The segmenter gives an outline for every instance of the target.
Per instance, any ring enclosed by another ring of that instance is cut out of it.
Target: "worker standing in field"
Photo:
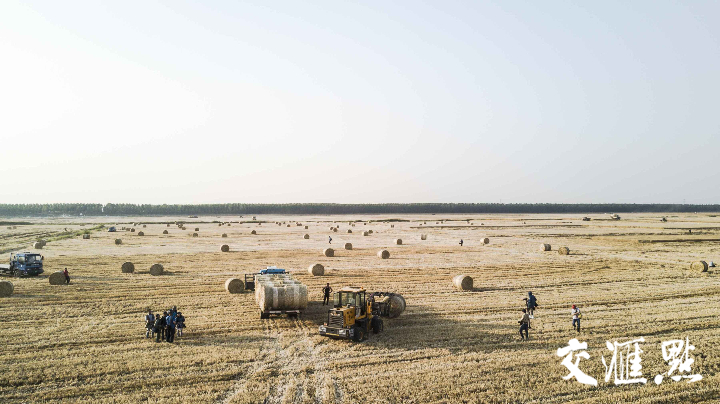
[[[164,324],[163,326],[164,321],[164,317],[160,317],[162,316],[160,314],[156,314],[155,318],[154,327],[154,332],[156,336],[156,342],[159,343],[163,334]]]
[[[331,236],[329,236],[329,244],[331,244],[332,240]]]
[[[167,323],[166,321],[168,313],[167,312],[163,312],[161,316],[161,331],[160,329],[161,334],[161,338],[162,340],[166,340],[166,333]]]
[[[524,341],[529,339],[529,330],[528,332],[530,319],[526,309],[522,309],[523,315],[520,321],[519,322],[520,326],[519,331],[522,340]],[[525,334],[523,335],[523,330]]]
[[[529,316],[531,319],[534,318],[534,310],[538,307],[537,300],[535,296],[530,290],[527,295],[529,296],[525,299],[526,301],[526,308],[527,306]]]
[[[325,305],[329,304],[329,300],[332,290],[328,282],[325,287],[324,286],[322,290],[323,292],[323,305]]]
[[[576,305],[572,305],[572,311],[571,309],[572,317],[572,324],[574,329],[579,333],[580,331],[580,320],[582,316],[580,312],[580,310]]]
[[[151,336],[154,336],[154,327],[155,315],[153,315],[152,310],[149,310],[147,315],[145,316],[146,326],[146,338],[151,338]]]
[[[66,284],[68,284],[69,286],[70,280],[69,273],[66,267],[63,272],[64,278],[65,276]]]
[[[463,239],[461,239],[459,243],[460,246],[462,247],[464,243]]]
[[[166,318],[166,342],[171,343],[175,342],[174,341],[175,329],[175,320],[172,314],[173,313],[168,313],[167,317]]]
[[[185,327],[185,319],[181,312],[177,312],[176,322],[177,336],[181,338],[183,334],[183,330]]]

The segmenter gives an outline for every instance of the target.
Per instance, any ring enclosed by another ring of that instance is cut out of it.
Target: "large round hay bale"
[[[558,253],[561,255],[569,255],[570,253],[570,249],[567,247],[561,247],[558,249]]]
[[[304,225],[304,229],[308,229],[308,228],[307,224],[305,227]]]
[[[114,241],[116,245],[120,245],[122,244],[122,240],[120,239],[115,239],[115,241]]]
[[[85,233],[85,234],[82,235],[82,239],[90,239],[90,234]]]
[[[368,236],[370,233],[367,231],[363,231],[363,236]]]
[[[33,248],[36,249],[41,249],[43,248],[43,244],[39,242],[35,242],[33,245]]]
[[[257,234],[255,230],[252,230],[251,233],[252,235],[256,235]]]
[[[389,299],[390,309],[389,307],[388,318],[396,318],[404,311],[406,307],[406,303],[404,299],[401,295],[397,294],[390,297]]]
[[[331,227],[329,228],[331,231],[335,230],[335,227]]]
[[[348,242],[349,243],[345,243],[344,248],[347,250],[352,250],[352,244]]]
[[[225,281],[225,288],[227,292],[234,294],[243,292],[245,289],[245,285],[243,281],[239,279],[235,278],[231,278]]]
[[[425,234],[421,234],[421,240],[425,240],[427,239],[427,235]]]
[[[199,237],[198,233],[194,233],[193,232],[192,237]]]
[[[8,297],[12,295],[14,290],[14,285],[9,281],[2,280],[4,281],[0,281],[0,297]]]
[[[141,231],[136,234],[139,236],[144,236],[144,232],[142,231]]]
[[[199,228],[196,227],[194,230],[196,232],[200,231]]]
[[[552,245],[544,243],[546,244],[541,244],[540,248],[542,252],[543,251],[551,251],[551,246]]]
[[[459,290],[472,290],[473,288],[473,278],[467,275],[461,274],[462,275],[458,275],[453,278],[453,285]]]
[[[708,266],[707,262],[703,261],[696,261],[691,263],[691,270],[700,272],[704,272],[708,271]]]
[[[323,252],[323,254],[327,257],[333,257],[334,255],[334,249],[330,248],[326,248]]]
[[[187,230],[187,228],[183,226],[182,225],[181,230]]]
[[[131,232],[135,232],[135,228],[131,228],[130,230]]]
[[[377,256],[382,259],[388,259],[390,256],[390,254],[388,250],[380,250],[382,251],[378,251]]]
[[[121,271],[124,273],[133,273],[135,269],[135,267],[133,263],[131,262],[124,262],[121,267]]]
[[[49,281],[50,285],[62,285],[66,283],[65,277],[63,272],[61,271],[60,271],[52,273],[49,277]]]
[[[334,229],[331,231],[336,232],[338,231],[338,228],[332,228]]]
[[[159,264],[155,264],[150,267],[150,274],[154,276],[158,276],[163,274],[164,273],[164,269],[163,265]]]
[[[308,269],[308,273],[314,276],[320,276],[324,275],[324,266],[320,264],[313,264],[315,265],[310,265]]]
[[[395,244],[398,245],[402,245],[402,239],[399,239],[399,238],[395,240]]]
[[[303,238],[305,239],[309,239],[310,238],[309,234],[304,234]]]
[[[169,234],[168,230],[164,230],[163,233],[164,234]]]
[[[230,250],[230,249],[229,245],[222,245],[221,248],[221,252],[229,252]]]
[[[146,228],[147,227],[144,223],[143,226],[143,228]]]
[[[489,244],[490,241],[489,238],[483,238],[482,241],[483,244]]]
[[[288,228],[292,226],[289,224],[285,227],[289,227]]]
[[[347,231],[348,234],[351,234],[352,232],[351,228],[350,230],[349,228]]]
[[[369,235],[370,234],[373,234],[373,230],[368,230]]]
[[[223,238],[227,238],[229,236],[225,233],[224,233],[220,236]]]

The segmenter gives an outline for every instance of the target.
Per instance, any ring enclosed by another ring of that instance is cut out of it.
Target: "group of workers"
[[[178,312],[176,306],[171,309],[166,311],[161,314],[154,314],[150,309],[145,317],[146,325],[146,338],[150,338],[155,337],[158,343],[163,340],[169,343],[173,343],[176,335],[182,337],[185,326],[185,319],[181,312]]]
[[[521,319],[518,323],[520,324],[519,332],[522,340],[525,341],[529,339],[530,320],[534,318],[534,310],[539,307],[537,299],[532,292],[528,292],[528,297],[524,298],[526,308],[522,309],[523,315]],[[572,322],[572,326],[574,330],[579,333],[580,331],[580,320],[582,316],[579,308],[574,303],[571,308]]]

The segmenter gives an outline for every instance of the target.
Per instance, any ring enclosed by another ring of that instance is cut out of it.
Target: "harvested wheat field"
[[[20,219],[30,223],[0,230],[0,249],[4,264],[10,252],[37,251],[45,256],[45,273],[36,278],[5,278],[15,285],[12,296],[0,298],[0,402],[211,403],[566,403],[659,403],[720,401],[720,336],[720,283],[716,267],[705,272],[690,270],[693,261],[720,262],[720,241],[691,241],[720,239],[720,216],[705,214],[626,214],[613,222],[605,215],[590,215],[591,221],[582,221],[583,215],[421,215],[257,216],[264,226],[236,217],[173,217]],[[320,337],[317,326],[328,320],[320,289],[328,282],[335,289],[352,286],[403,294],[408,308],[397,318],[385,320],[384,331],[360,343]],[[273,265],[289,270],[294,278],[308,286],[309,306],[297,320],[279,316],[261,321],[253,292],[227,293],[225,282]],[[648,383],[623,385],[606,382],[601,355],[612,356],[605,342],[624,342],[642,337],[642,375]],[[658,386],[653,379],[670,368],[662,356],[661,342],[687,338],[693,346],[691,371],[704,379],[693,383],[666,379]],[[187,331],[172,344],[145,339],[144,314],[177,306],[186,318]],[[573,338],[588,344],[589,359],[580,359],[579,368],[598,381],[597,388],[562,378],[569,372],[555,352]],[[517,326],[528,290],[539,299],[528,342],[521,342]],[[72,284],[50,286],[48,276],[67,267]],[[571,327],[570,305],[577,304],[583,312],[581,333]],[[472,289],[460,291],[452,282],[458,273],[472,278]],[[337,248],[333,257],[322,255],[331,233],[334,246],[352,242],[352,249]],[[137,222],[143,222],[143,238],[123,234]],[[197,237],[175,226],[176,222],[202,230]],[[314,277],[307,268],[318,263],[324,267],[324,275]],[[151,265],[162,264],[163,276],[150,276]],[[354,223],[370,233],[344,233]],[[135,270],[124,274],[121,268],[124,262],[133,262]],[[41,237],[48,242],[40,251],[32,247]],[[100,225],[117,226],[117,233],[107,233]],[[380,249],[390,252],[389,259],[377,259]],[[558,254],[554,247],[568,247],[569,255]],[[303,226],[269,226],[275,223],[298,223]],[[537,246],[552,244],[551,252]],[[331,231],[340,222],[343,232]],[[231,246],[228,252],[219,251],[224,244]]]

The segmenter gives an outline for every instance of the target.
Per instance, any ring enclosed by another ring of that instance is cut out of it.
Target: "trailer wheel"
[[[12,274],[13,277],[15,277],[19,278],[21,274],[19,270],[17,269],[15,269]]]

